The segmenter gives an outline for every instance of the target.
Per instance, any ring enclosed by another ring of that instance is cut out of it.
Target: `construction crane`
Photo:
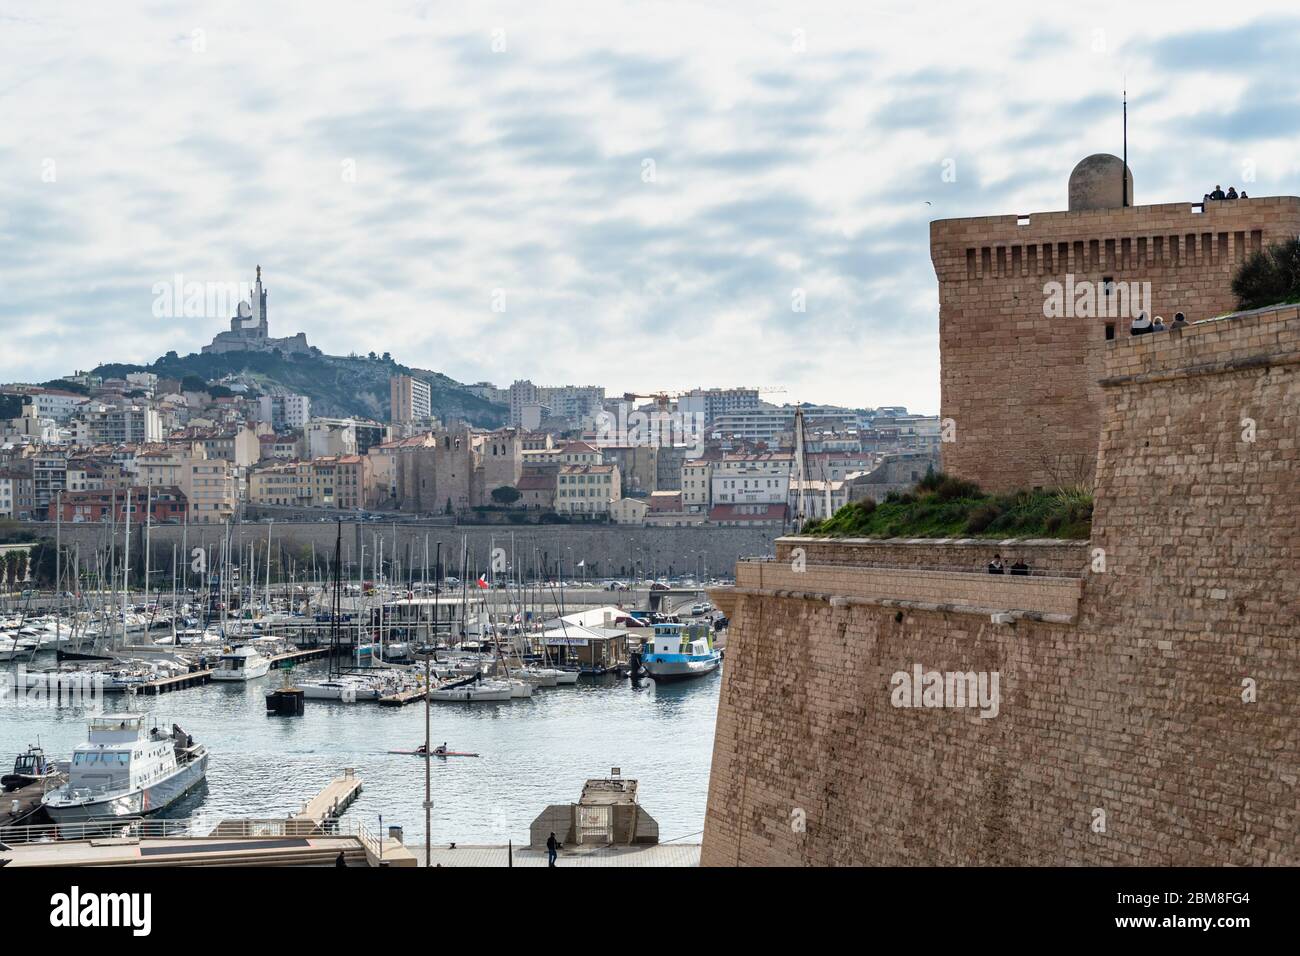
[[[655,393],[637,393],[625,392],[622,397],[627,402],[635,403],[641,399],[652,399],[659,408],[666,408],[672,399],[678,398],[687,393],[674,391],[663,391]]]
[[[625,392],[622,397],[625,401],[634,403],[642,399],[652,399],[659,408],[666,408],[671,401],[686,396],[693,394],[694,390],[688,391],[677,391],[665,390],[651,393],[639,393]],[[782,386],[760,387],[736,386],[725,391],[752,391],[761,395],[783,393],[787,390]]]

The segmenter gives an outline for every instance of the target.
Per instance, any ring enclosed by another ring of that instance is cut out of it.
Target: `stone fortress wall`
[[[779,542],[776,561],[741,563],[735,588],[712,592],[732,618],[718,719],[702,854],[703,865],[1132,865],[1300,864],[1297,802],[1300,678],[1300,311],[1293,305],[1196,324],[1182,332],[1096,342],[1096,505],[1091,542],[1023,547],[1038,576],[997,578],[977,570],[1004,542]],[[890,677],[920,665],[926,671],[998,674],[997,716],[984,718],[973,708],[894,707]],[[954,567],[963,581],[927,597],[924,567]],[[1060,615],[1058,602],[1071,584],[1077,588],[1074,614]],[[805,568],[793,570],[793,548],[802,546]],[[988,416],[1004,415],[995,390]]]

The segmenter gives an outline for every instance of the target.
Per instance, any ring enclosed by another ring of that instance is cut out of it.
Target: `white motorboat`
[[[350,703],[362,700],[376,700],[383,694],[380,682],[367,678],[350,675],[334,678],[300,682],[297,686],[303,690],[305,699],[332,700]]]
[[[514,695],[514,690],[511,684],[503,681],[482,680],[453,686],[435,687],[429,691],[428,696],[431,701],[456,702],[486,702],[509,701]]]
[[[169,734],[156,726],[146,730],[144,715],[124,713],[91,717],[87,742],[74,749],[68,783],[49,792],[41,799],[46,812],[57,824],[102,821],[152,814],[165,809],[204,781],[208,759],[207,750],[174,724]]]
[[[13,636],[0,636],[0,661],[11,661],[20,657],[31,655],[37,647],[37,642],[29,638]]]
[[[511,677],[505,678],[493,678],[492,683],[505,683],[511,687],[511,699],[521,699],[533,697],[534,685],[522,680]]]
[[[559,672],[548,668],[531,667],[513,668],[510,675],[539,687],[556,687],[559,680]]]
[[[228,681],[246,681],[265,676],[271,668],[271,659],[262,655],[257,648],[247,645],[243,645],[220,655],[211,675],[213,680]]]

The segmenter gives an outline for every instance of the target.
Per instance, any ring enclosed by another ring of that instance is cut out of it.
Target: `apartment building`
[[[104,467],[98,462],[86,460],[71,460],[67,462],[65,486],[67,492],[95,491],[100,490],[106,487]]]
[[[529,421],[528,409],[534,409],[531,417],[538,418],[537,408],[544,408],[549,414],[566,420],[574,427],[579,426],[585,419],[592,418],[600,411],[605,398],[605,388],[596,386],[576,386],[540,387],[527,380],[513,382],[507,391],[510,413],[509,424],[514,427],[537,427],[537,421]]]
[[[701,458],[683,460],[681,468],[680,492],[682,497],[682,510],[688,514],[700,514],[708,512],[712,504],[712,492],[711,485],[715,458]]]
[[[783,506],[788,502],[793,456],[783,452],[764,452],[755,454],[727,455],[715,464],[710,481],[712,505],[765,504]]]
[[[97,404],[85,408],[80,412],[74,428],[74,439],[78,445],[142,443],[159,442],[163,437],[161,418],[156,410],[148,406],[132,405],[119,407]]]
[[[314,418],[305,425],[303,438],[305,458],[316,458],[358,454],[366,455],[372,447],[388,442],[390,436],[388,427],[372,421],[349,419]]]
[[[57,422],[67,422],[90,401],[86,396],[73,392],[48,389],[29,392],[27,398],[33,407],[35,418],[50,419]]]
[[[795,406],[777,406],[764,403],[759,406],[722,414],[713,421],[708,428],[709,438],[733,442],[759,442],[776,446],[783,435],[789,435],[794,430]]]
[[[352,455],[312,462],[322,482],[328,477],[332,482],[332,501],[324,502],[325,506],[333,506],[342,509],[357,510],[365,507],[372,494],[371,483],[371,459],[365,455]]]
[[[620,475],[617,466],[600,464],[565,464],[560,466],[557,478],[555,507],[556,513],[591,518],[609,516],[611,504],[622,498]]]
[[[562,466],[601,465],[604,461],[601,450],[586,442],[576,441],[565,444],[559,451],[558,460]]]
[[[429,383],[405,374],[390,377],[390,420],[394,423],[408,423],[427,420],[432,417],[431,390]]]
[[[259,398],[258,420],[269,424],[277,431],[288,429],[301,429],[311,419],[311,401],[309,396],[291,393],[279,395],[264,395]]]
[[[140,487],[124,490],[101,490],[68,492],[59,497],[59,509],[63,522],[80,523],[107,521],[123,522],[129,512],[131,524],[144,523],[146,519],[156,524],[179,524],[184,522],[188,509],[188,502],[179,487]]]
[[[367,456],[352,455],[328,457],[306,461],[280,462],[265,465],[249,474],[248,500],[254,504],[357,510],[364,508],[371,494],[371,459]]]
[[[248,476],[248,500],[250,504],[309,507],[311,503],[312,484],[301,479],[304,462],[292,461],[266,464],[250,472]]]
[[[7,471],[0,471],[0,519],[15,519],[14,509],[15,495],[15,482],[22,478]]]
[[[758,389],[738,388],[725,389],[721,388],[697,389],[677,398],[678,411],[688,414],[702,416],[706,425],[712,424],[715,420],[724,415],[743,412],[758,408],[762,405]]]
[[[188,503],[190,523],[221,523],[231,519],[238,508],[239,494],[236,466],[230,461],[223,459],[187,458],[182,466],[180,487]]]
[[[30,458],[32,473],[34,496],[34,503],[36,510],[44,513],[54,500],[55,495],[67,489],[67,459],[62,451],[41,451]]]

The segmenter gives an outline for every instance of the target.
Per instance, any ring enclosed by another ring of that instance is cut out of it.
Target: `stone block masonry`
[[[1044,318],[1045,285],[1071,277],[1079,283],[1150,283],[1150,311],[1169,322],[1179,310],[1192,322],[1228,313],[1236,304],[1229,287],[1233,273],[1249,254],[1265,245],[1300,234],[1300,197],[1273,197],[1201,204],[1184,203],[936,221],[931,225],[931,254],[940,288],[941,416],[954,422],[954,440],[941,445],[944,469],[995,491],[1073,483],[1092,478],[1099,443],[1107,335],[1127,339],[1132,315]],[[1119,293],[1099,300],[1118,307]]]
[[[970,612],[894,607],[851,599],[856,578],[835,577],[853,566],[826,558],[838,543],[821,541],[796,594],[786,567],[772,584],[717,593],[733,611],[719,712],[702,855],[703,865],[879,864],[1088,865],[1298,865],[1300,858],[1296,789],[1300,774],[1300,310],[1283,307],[1197,325],[1183,333],[1118,340],[1101,351],[1096,503],[1092,542],[1060,545],[1059,561],[1079,568],[1081,589],[1076,624],[1022,618],[1007,624]],[[983,720],[975,710],[899,708],[891,700],[891,675],[919,664],[927,670],[1000,674],[998,716]],[[896,552],[902,569],[986,545],[940,543],[930,556],[920,544],[850,542],[841,549],[874,570]],[[986,578],[971,570],[969,587],[987,587]],[[798,540],[778,543],[782,559]]]
[[[486,569],[491,547],[502,547],[524,567],[533,567],[533,550],[545,555],[552,568],[561,560],[565,579],[582,580],[582,572],[575,563],[585,559],[588,579],[600,576],[632,577],[634,567],[647,578],[654,568],[660,573],[694,574],[697,567],[713,575],[730,574],[740,558],[772,554],[775,530],[734,527],[698,528],[557,525],[522,528],[471,526],[423,525],[416,523],[344,522],[342,538],[343,560],[349,567],[355,562],[359,541],[364,545],[368,564],[378,541],[382,541],[386,563],[395,546],[404,565],[409,551],[415,563],[421,563],[427,535],[430,566],[439,542],[450,574],[458,574],[462,535],[468,536],[469,565],[475,576]],[[270,527],[273,543],[301,564],[314,548],[321,568],[335,546],[336,524],[329,522],[275,522]],[[190,526],[160,525],[152,529],[153,568],[170,569],[173,546],[220,548],[224,532],[222,525]],[[93,549],[107,547],[107,529],[100,525],[64,523],[61,536],[66,548],[79,547],[83,562],[92,560]],[[231,533],[234,546],[241,555],[253,544],[260,563],[264,553],[268,524],[238,524]],[[54,539],[56,529],[52,523],[22,523],[21,528]],[[133,525],[131,542],[134,554],[142,541],[141,529]]]

